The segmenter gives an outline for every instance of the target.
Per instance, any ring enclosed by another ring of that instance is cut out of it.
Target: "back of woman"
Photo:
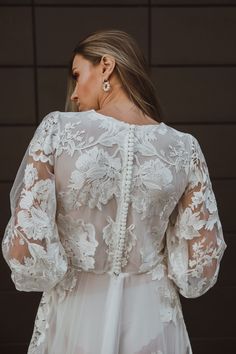
[[[115,56],[115,51],[95,64],[81,54],[83,46],[93,48],[91,43],[100,37],[105,41],[113,33],[119,38],[126,35],[120,31],[106,31],[90,36],[79,46],[71,64],[80,69],[80,79],[69,93],[71,100],[76,103],[77,109],[65,112],[55,111],[45,116],[36,131],[28,147],[16,177],[10,194],[12,215],[6,228],[2,246],[4,256],[12,271],[12,278],[17,289],[23,291],[43,291],[28,354],[99,354],[191,354],[192,350],[179,299],[179,293],[188,298],[200,297],[216,283],[220,262],[226,247],[206,161],[198,141],[193,135],[175,129],[157,119],[161,111],[157,97],[153,94],[150,107],[144,101],[139,101],[138,90],[130,77],[131,90],[128,95],[128,81],[118,68],[114,77],[114,69],[122,58]],[[152,92],[152,86],[148,80],[146,92]],[[111,79],[104,79],[104,75],[110,75]],[[102,93],[98,90],[102,84]]]

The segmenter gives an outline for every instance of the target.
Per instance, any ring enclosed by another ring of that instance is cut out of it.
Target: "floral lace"
[[[124,205],[122,200],[126,173],[126,158],[125,139],[129,126],[121,124],[116,124],[115,120],[98,119],[96,115],[84,112],[77,116],[73,113],[63,113],[56,111],[47,115],[37,129],[29,145],[17,174],[10,194],[12,215],[7,225],[2,244],[3,254],[12,272],[12,279],[17,289],[23,291],[44,291],[40,304],[30,347],[31,353],[37,353],[37,348],[45,341],[52,291],[57,294],[59,303],[65,301],[67,295],[74,291],[81,272],[108,272],[112,266],[119,243],[120,230],[122,230],[124,250],[117,258],[123,270],[135,274],[146,273],[155,284],[156,293],[161,302],[160,318],[163,323],[177,323],[182,314],[178,291],[185,297],[196,297],[203,294],[215,284],[218,275],[220,261],[226,246],[224,240],[215,197],[212,187],[206,162],[197,139],[189,134],[180,132],[166,125],[138,127],[132,137],[132,181],[129,191],[129,204],[126,209],[128,216],[127,223],[120,228],[120,215],[125,212],[119,208]],[[162,354],[161,350],[153,350],[151,354]]]
[[[168,275],[178,286],[181,294],[187,297],[196,297],[202,295],[216,283],[220,261],[226,246],[224,241],[222,227],[219,218],[215,196],[213,191],[205,158],[196,137],[192,137],[191,154],[190,165],[188,177],[188,184],[184,192],[170,217],[170,221],[166,231],[167,243]]]
[[[36,132],[28,148],[11,192],[11,204],[12,216],[8,223],[3,243],[3,253],[12,271],[12,278],[18,290],[31,291],[46,291],[54,287],[56,283],[62,279],[67,269],[67,259],[63,248],[60,242],[56,223],[55,222],[56,205],[55,188],[55,179],[51,165],[53,165],[53,153],[58,141],[58,136],[51,132],[57,121],[55,115],[49,115],[42,123]]]

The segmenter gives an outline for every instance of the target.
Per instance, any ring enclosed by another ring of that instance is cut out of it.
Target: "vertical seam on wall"
[[[151,0],[148,0],[148,60],[149,70],[151,66],[151,57],[152,53],[151,51],[152,39],[151,35],[152,31],[151,25],[152,27],[151,16]]]
[[[35,122],[38,126],[39,122],[39,113],[38,94],[38,83],[37,64],[37,51],[36,34],[36,30],[35,11],[34,0],[31,0],[31,4],[32,22],[32,30],[33,50],[33,61],[34,81],[34,85],[35,105],[35,112],[36,122]]]

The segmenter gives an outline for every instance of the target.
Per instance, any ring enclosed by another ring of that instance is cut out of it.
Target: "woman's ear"
[[[107,73],[105,74],[111,75],[112,71],[113,72],[116,62],[115,64],[115,60],[112,56],[108,55],[103,55],[101,59],[102,67],[102,73]]]

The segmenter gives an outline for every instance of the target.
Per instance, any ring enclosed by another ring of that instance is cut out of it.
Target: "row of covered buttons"
[[[128,211],[129,202],[130,198],[130,188],[132,177],[132,168],[134,155],[133,151],[134,145],[134,133],[135,125],[130,125],[129,133],[128,137],[127,154],[127,164],[125,172],[125,181],[123,194],[124,198],[123,204],[121,209],[120,228],[120,234],[118,246],[115,256],[113,270],[113,274],[118,275],[121,271],[121,263],[123,251],[125,243],[126,223]]]

